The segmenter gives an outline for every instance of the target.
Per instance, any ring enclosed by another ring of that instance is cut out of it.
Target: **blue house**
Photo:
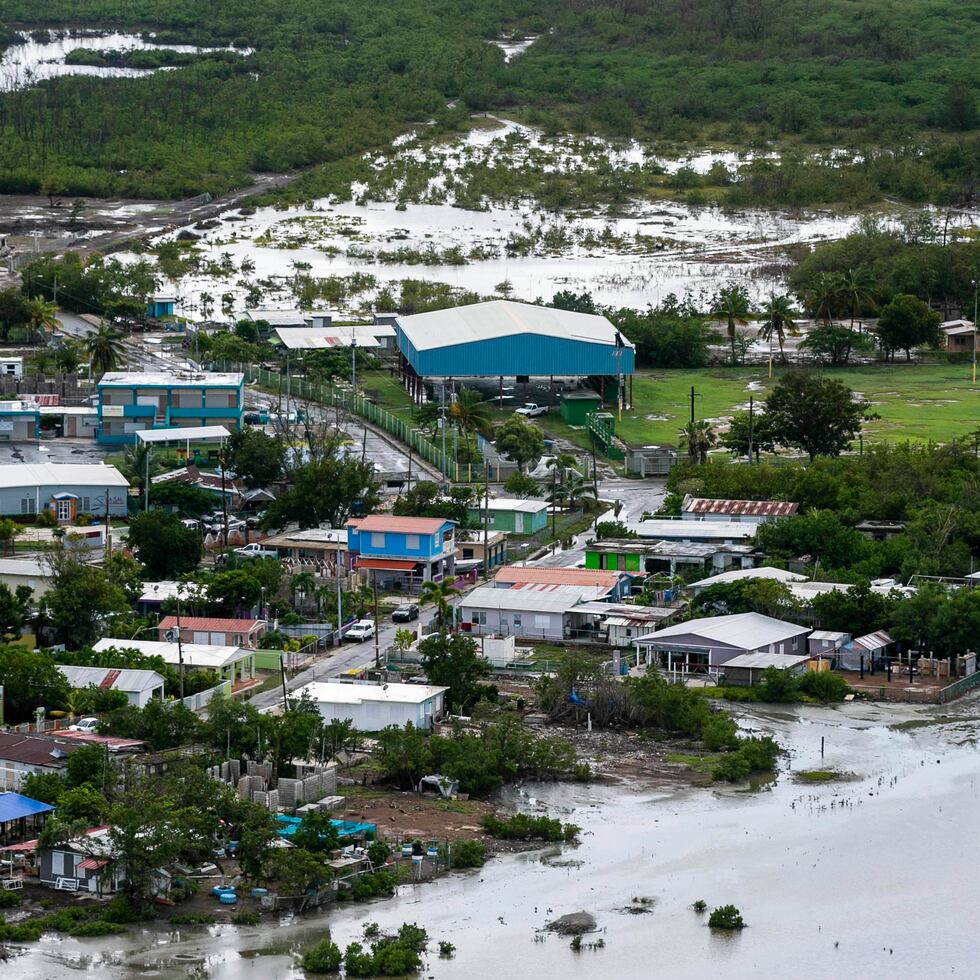
[[[158,319],[174,316],[174,312],[175,296],[168,294],[156,294],[148,299],[147,304],[147,316]]]
[[[98,442],[105,444],[133,444],[137,431],[165,428],[201,427],[211,425],[223,425],[230,429],[240,429],[244,394],[244,375],[240,373],[193,372],[174,374],[161,372],[112,372],[104,374],[98,384]]]
[[[356,554],[355,567],[369,571],[379,587],[418,592],[424,581],[439,581],[446,577],[453,578],[455,574],[455,523],[445,519],[402,517],[387,515],[372,515],[367,517],[350,519],[347,523],[349,552]]]

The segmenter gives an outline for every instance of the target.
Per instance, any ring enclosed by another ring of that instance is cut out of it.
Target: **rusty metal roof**
[[[782,517],[796,515],[800,505],[794,502],[758,500],[739,500],[687,497],[683,500],[682,509],[683,513],[700,514],[718,514],[725,515]]]

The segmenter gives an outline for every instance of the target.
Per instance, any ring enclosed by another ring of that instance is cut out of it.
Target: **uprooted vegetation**
[[[671,683],[652,673],[640,678],[628,678],[621,683],[605,675],[599,666],[578,654],[567,657],[555,675],[541,678],[537,690],[539,704],[553,721],[576,725],[584,723],[588,715],[594,728],[628,727],[654,731],[697,741],[709,752],[720,754],[710,773],[715,780],[734,782],[744,779],[754,773],[774,770],[780,748],[772,738],[740,735],[734,719],[725,711],[716,709],[700,691]]]

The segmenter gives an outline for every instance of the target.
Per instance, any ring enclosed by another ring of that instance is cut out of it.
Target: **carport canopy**
[[[139,441],[145,444],[192,442],[220,441],[230,436],[229,430],[223,426],[202,426],[200,427],[177,427],[137,431],[136,435]]]

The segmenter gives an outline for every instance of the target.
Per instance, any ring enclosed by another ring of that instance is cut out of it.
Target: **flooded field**
[[[77,49],[99,51],[171,50],[179,53],[198,54],[222,50],[234,50],[243,55],[250,52],[245,49],[199,47],[192,45],[156,43],[153,36],[121,33],[69,32],[53,32],[43,32],[37,37],[27,34],[18,35],[19,40],[4,50],[0,59],[0,90],[8,91],[33,85],[40,81],[65,75],[90,75],[102,77],[138,77],[150,71],[167,69],[142,69],[74,64],[65,64],[68,53]]]
[[[923,978],[975,975],[976,953],[972,935],[957,924],[980,899],[980,885],[967,850],[978,803],[977,704],[971,699],[943,709],[854,705],[831,709],[800,707],[756,711],[742,719],[748,726],[774,733],[789,750],[778,780],[757,792],[698,790],[669,791],[617,786],[527,786],[517,794],[518,805],[562,815],[584,827],[581,845],[502,858],[477,873],[454,876],[431,885],[403,886],[397,900],[339,910],[315,919],[238,929],[223,927],[86,940],[53,939],[29,949],[11,968],[24,980],[88,973],[117,979],[143,976],[211,978],[300,977],[291,953],[320,937],[326,924],[340,944],[357,938],[364,921],[376,921],[384,928],[415,920],[435,939],[450,939],[459,949],[451,961],[430,954],[425,977],[485,980],[514,977],[562,980],[569,977],[672,978],[748,977]],[[572,952],[566,939],[538,932],[547,921],[582,909],[595,915],[605,949]],[[737,935],[714,934],[690,905],[699,898],[714,906],[734,902],[749,927]],[[792,773],[819,767],[855,774],[850,782],[802,783]],[[633,898],[650,900],[647,914],[628,914]]]

